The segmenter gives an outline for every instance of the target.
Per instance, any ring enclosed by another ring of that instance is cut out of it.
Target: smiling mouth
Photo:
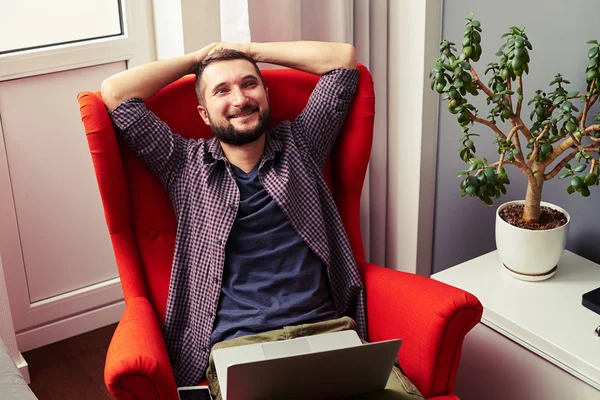
[[[247,117],[253,114],[258,111],[258,108],[253,109],[245,110],[237,114],[229,116],[228,118],[231,119],[242,118]]]

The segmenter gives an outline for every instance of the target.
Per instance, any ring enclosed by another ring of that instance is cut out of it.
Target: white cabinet
[[[487,399],[542,399],[550,400],[579,399],[583,400],[600,398],[600,338],[595,335],[594,330],[600,323],[600,316],[581,305],[581,295],[600,286],[600,266],[566,250],[559,264],[557,274],[549,280],[540,282],[525,282],[514,279],[505,272],[497,252],[495,251],[435,274],[432,278],[467,291],[478,297],[484,307],[482,321],[465,337],[455,392],[462,400]]]

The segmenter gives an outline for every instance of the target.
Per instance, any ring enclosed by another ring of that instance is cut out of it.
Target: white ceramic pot
[[[567,218],[566,224],[557,228],[546,230],[530,230],[519,228],[509,224],[500,217],[500,211],[510,205],[525,203],[521,200],[504,203],[498,207],[496,214],[496,225],[495,232],[497,249],[505,268],[510,275],[518,279],[528,281],[538,281],[548,279],[556,273],[559,261],[565,249],[570,222],[570,215],[562,208],[546,202],[541,202],[541,206],[546,206],[564,213]]]

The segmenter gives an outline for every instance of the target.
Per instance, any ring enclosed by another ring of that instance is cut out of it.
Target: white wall
[[[389,49],[388,61],[389,75],[388,98],[388,213],[386,266],[396,269],[429,276],[431,265],[431,254],[433,233],[434,187],[437,138],[436,129],[438,99],[428,92],[428,69],[440,41],[442,1],[438,0],[389,1]]]
[[[600,40],[600,30],[598,24],[598,11],[600,3],[596,0],[581,0],[574,2],[555,0],[540,2],[513,0],[498,2],[487,2],[475,0],[445,1],[443,37],[460,45],[463,35],[465,18],[474,10],[476,20],[481,22],[483,55],[473,66],[486,84],[490,77],[483,74],[487,64],[498,59],[495,55],[504,40],[500,37],[511,26],[524,26],[533,49],[530,53],[530,74],[523,76],[524,85],[523,120],[527,126],[531,126],[530,118],[531,106],[527,105],[538,89],[548,93],[557,86],[548,86],[559,71],[571,83],[566,90],[586,90],[585,71],[588,62],[589,40]],[[507,193],[498,200],[493,207],[487,206],[477,198],[461,198],[457,173],[466,167],[458,155],[458,141],[462,134],[455,115],[449,114],[443,101],[439,121],[439,153],[438,162],[434,260],[434,272],[439,271],[495,249],[494,224],[496,207],[504,202],[525,198],[526,179],[519,170],[511,166],[505,168],[512,184],[507,186]],[[577,193],[570,195],[566,192],[569,179],[555,179],[545,182],[542,200],[558,205],[570,213],[571,219],[567,249],[600,264],[597,239],[600,235],[600,214],[598,210],[600,191],[598,187],[591,187],[591,197],[585,198]],[[492,130],[477,123],[470,131],[482,135],[474,140],[479,158],[488,157],[491,164],[498,160]],[[469,98],[483,116],[488,116],[490,108],[485,101],[485,94]],[[593,121],[593,114],[600,112],[600,104],[596,103],[588,114],[588,124]],[[508,124],[500,124],[501,128],[508,132]],[[581,104],[576,101],[575,106],[582,110]],[[526,145],[521,141],[524,150]]]

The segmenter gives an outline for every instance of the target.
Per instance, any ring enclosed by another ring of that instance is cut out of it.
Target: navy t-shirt
[[[248,173],[231,164],[240,193],[240,202],[235,221],[226,243],[225,262],[221,293],[211,339],[211,344],[241,336],[259,333],[287,326],[329,320],[337,317],[333,303],[326,267],[323,261],[310,249],[293,228],[280,208],[263,188],[258,176],[258,164]]]

